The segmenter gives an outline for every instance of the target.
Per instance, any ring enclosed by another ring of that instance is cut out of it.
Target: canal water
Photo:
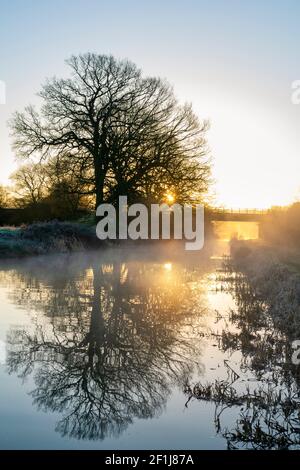
[[[222,223],[217,228],[219,239],[211,242],[199,253],[185,252],[179,244],[168,242],[158,249],[139,246],[134,250],[119,249],[38,257],[0,262],[0,448],[8,449],[226,449],[235,443],[234,431],[243,418],[246,391],[260,380],[248,363],[247,343],[239,344],[243,328],[240,319],[241,299],[236,294],[236,280],[239,276],[225,268],[229,237],[257,238],[257,225]],[[232,393],[242,397],[236,401]]]

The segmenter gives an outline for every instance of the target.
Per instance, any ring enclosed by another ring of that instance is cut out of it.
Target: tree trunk
[[[97,210],[98,206],[103,203],[104,199],[104,187],[105,175],[105,171],[101,162],[101,160],[97,154],[95,157],[94,155],[94,160],[95,182],[95,187],[96,199],[95,210]]]
[[[102,177],[98,179],[98,182],[96,179],[96,201],[95,208],[97,211],[98,206],[102,204],[104,200],[104,178]]]

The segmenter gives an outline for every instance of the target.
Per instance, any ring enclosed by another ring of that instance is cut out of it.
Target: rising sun
[[[172,204],[175,200],[174,194],[173,196],[171,193],[167,193],[165,197],[166,198],[166,202]]]

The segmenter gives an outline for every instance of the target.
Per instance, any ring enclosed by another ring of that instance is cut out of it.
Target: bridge
[[[242,222],[260,222],[263,218],[263,217],[269,213],[269,210],[251,209],[233,209],[213,208],[210,214],[211,220],[216,221],[228,221],[235,222],[233,221]]]

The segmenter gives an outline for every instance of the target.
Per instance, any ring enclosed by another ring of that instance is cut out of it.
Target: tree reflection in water
[[[60,412],[62,416],[55,429],[62,435],[83,439],[103,439],[107,436],[117,436],[136,418],[151,418],[161,412],[174,385],[182,386],[195,367],[199,367],[199,331],[202,327],[201,286],[192,271],[161,264],[134,262],[124,263],[118,260],[110,264],[93,262],[82,270],[82,265],[66,266],[48,266],[46,270],[36,264],[15,272],[15,287],[11,296],[13,302],[31,308],[32,328],[11,329],[8,338],[8,351],[7,364],[9,373],[16,373],[23,379],[32,374],[36,388],[31,393],[35,404],[40,410]]]

